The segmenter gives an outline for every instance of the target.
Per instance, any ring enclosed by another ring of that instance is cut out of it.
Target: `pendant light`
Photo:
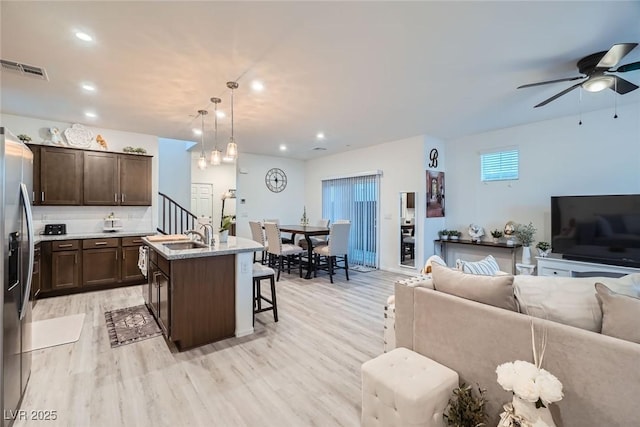
[[[211,153],[210,162],[213,166],[221,165],[222,155],[221,151],[217,148],[217,130],[218,126],[217,121],[218,117],[217,112],[217,105],[221,102],[221,98],[211,98],[211,102],[214,103],[215,108],[214,117],[215,115],[214,138],[214,148]]]
[[[233,98],[234,90],[238,88],[238,82],[227,82],[227,86],[231,91],[231,136],[228,144],[227,145],[225,159],[229,159],[230,162],[236,159],[238,154],[237,149],[237,145],[234,139],[234,119]]]
[[[206,168],[207,164],[207,160],[205,155],[204,142],[204,116],[209,113],[205,110],[198,110],[198,112],[201,116],[202,129],[201,136],[201,155],[198,161],[198,168],[202,170]]]

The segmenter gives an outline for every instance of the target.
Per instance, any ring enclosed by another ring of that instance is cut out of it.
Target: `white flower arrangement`
[[[531,332],[534,363],[519,360],[502,364],[496,367],[497,381],[504,390],[513,392],[513,401],[503,406],[504,412],[500,413],[501,418],[498,427],[556,427],[547,406],[552,403],[560,401],[563,397],[563,387],[559,379],[541,367],[547,341],[547,329],[543,326],[539,349],[536,348],[535,328],[533,319],[531,319]]]

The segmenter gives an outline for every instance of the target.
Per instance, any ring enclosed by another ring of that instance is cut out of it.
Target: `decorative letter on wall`
[[[426,170],[426,185],[427,189],[426,214],[426,218],[435,217],[445,217],[445,191],[444,172]],[[437,161],[437,155],[436,157],[436,163]]]

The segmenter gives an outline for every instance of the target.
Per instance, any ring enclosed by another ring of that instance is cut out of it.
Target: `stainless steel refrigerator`
[[[34,256],[34,234],[31,210],[33,155],[29,148],[4,128],[0,127],[0,248],[2,262],[0,266],[0,274],[3,279],[2,306],[0,343],[3,357],[0,372],[2,383],[1,396],[3,404],[3,426],[10,426],[19,415],[18,410],[28,382],[31,370],[31,310],[30,293]]]

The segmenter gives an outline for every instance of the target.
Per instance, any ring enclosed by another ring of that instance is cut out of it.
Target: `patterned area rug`
[[[112,348],[155,337],[163,333],[145,304],[137,306],[104,312],[111,345]]]
[[[376,268],[360,265],[355,265],[353,266],[349,266],[349,269],[354,271],[361,272],[369,272],[376,271]]]

